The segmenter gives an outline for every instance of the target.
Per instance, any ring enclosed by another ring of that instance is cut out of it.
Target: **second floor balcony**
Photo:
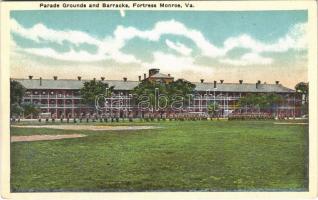
[[[26,95],[22,98],[27,99],[81,99],[81,96],[79,95],[68,95],[60,94],[56,94],[54,95]]]

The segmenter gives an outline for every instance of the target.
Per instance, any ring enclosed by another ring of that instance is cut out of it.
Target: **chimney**
[[[81,80],[81,76],[79,76],[76,78],[80,81]]]
[[[33,76],[32,77],[30,74],[29,79],[32,80]]]
[[[280,84],[279,83],[279,81],[275,81],[276,85]]]
[[[259,79],[256,84],[256,89],[258,89],[258,88],[261,83],[261,81]]]
[[[53,76],[53,79],[56,80],[59,78],[57,76]]]
[[[239,80],[239,83],[242,84],[243,82],[243,80]]]
[[[127,80],[127,78],[125,77],[123,77],[124,82],[128,81]]]
[[[200,79],[201,83],[204,83],[204,79]]]
[[[214,88],[216,88],[217,81],[214,81]]]
[[[40,82],[40,86],[42,86],[42,77],[39,78]]]
[[[105,79],[105,77],[101,77],[101,80],[104,81]]]
[[[144,79],[146,79],[146,73],[144,73]]]
[[[141,76],[138,76],[139,81],[141,81]]]
[[[223,84],[224,80],[220,80],[220,83]]]
[[[155,74],[159,73],[160,70],[155,68],[151,68],[153,69],[149,69],[149,77]]]
[[[168,77],[170,77],[170,74],[168,74]]]

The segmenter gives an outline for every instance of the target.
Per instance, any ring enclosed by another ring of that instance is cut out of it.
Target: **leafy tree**
[[[40,108],[37,106],[31,103],[23,103],[21,104],[23,109],[24,115],[25,116],[31,115],[35,115],[35,116],[39,114],[40,112]]]
[[[10,114],[11,118],[13,116],[17,116],[22,114],[24,110],[22,106],[17,103],[12,103],[14,104],[10,104]]]
[[[301,83],[297,83],[295,87],[296,91],[301,93],[308,94],[309,88],[308,83],[300,82]]]
[[[240,107],[247,106],[255,106],[256,104],[257,99],[256,98],[256,94],[252,94],[250,93],[245,96],[240,98],[238,102],[238,103]]]
[[[82,103],[87,104],[93,106],[95,105],[95,101],[97,96],[102,95],[108,96],[112,93],[113,89],[113,86],[108,89],[108,94],[106,94],[106,88],[108,88],[108,84],[101,81],[96,81],[95,79],[84,83],[84,86],[80,89],[80,93],[82,98]]]
[[[260,93],[258,94],[249,94],[241,98],[240,98],[238,103],[240,107],[248,106],[250,107],[262,109],[271,109],[281,103],[283,100],[282,96],[279,95],[274,93]]]
[[[297,93],[304,95],[305,99],[304,98],[306,104],[308,100],[309,91],[309,87],[308,83],[301,82],[297,84],[296,83],[295,89]]]
[[[267,94],[266,98],[267,102],[267,107],[265,108],[269,108],[271,111],[272,112],[274,107],[276,107],[277,108],[279,104],[281,104],[283,101],[283,97],[280,95],[273,93],[269,93],[271,94]]]
[[[210,103],[208,106],[208,113],[213,116],[214,116],[218,113],[219,109],[219,104],[217,103]]]
[[[308,104],[309,88],[309,84],[307,83],[301,82],[297,84],[296,83],[295,89],[299,96],[304,97],[304,99],[302,103],[302,107],[301,108],[303,113],[307,114],[308,112]]]
[[[10,83],[10,115],[21,115],[22,111],[23,113],[23,109],[21,106],[22,99],[26,90],[20,83],[14,80],[11,80]]]
[[[172,82],[167,85],[167,90],[170,98],[168,99],[173,99],[170,97],[173,97],[175,95],[179,95],[183,97],[185,101],[185,102],[187,105],[189,101],[188,101],[190,97],[189,94],[193,94],[195,89],[195,85],[188,81],[183,79],[179,79],[177,80]]]
[[[179,79],[177,80],[172,82],[167,85],[168,92],[171,94],[175,94],[176,93],[184,95],[184,96],[188,94],[192,94],[194,92],[195,86],[195,85],[188,81],[183,79]]]
[[[145,100],[140,97],[145,96],[149,97],[149,102],[152,107],[156,104],[155,99],[155,93],[156,89],[158,91],[160,95],[164,95],[168,98],[168,102],[163,102],[166,100],[162,99],[159,100],[159,104],[163,104],[168,103],[168,105],[171,105],[174,96],[177,95],[182,96],[185,100],[189,98],[188,94],[192,94],[194,90],[195,86],[194,84],[183,79],[179,79],[177,80],[172,82],[168,84],[164,83],[150,82],[152,81],[147,80],[143,80],[138,86],[134,88],[133,93],[137,99],[137,103],[138,103]]]
[[[168,96],[168,93],[167,88],[165,83],[160,83],[152,82],[146,79],[147,80],[143,80],[139,85],[134,88],[132,92],[138,104],[139,103],[146,100],[143,97],[145,96],[149,98],[150,99],[148,99],[151,106],[155,106],[156,102],[155,101],[155,95],[161,94],[159,95],[164,95]],[[158,93],[159,94],[155,94],[157,89]],[[162,101],[161,103],[163,103]],[[160,102],[159,103],[160,105]]]
[[[23,97],[26,90],[22,85],[22,84],[14,80],[11,80],[10,83],[10,103],[13,104],[18,103],[16,104],[21,104],[22,100]]]

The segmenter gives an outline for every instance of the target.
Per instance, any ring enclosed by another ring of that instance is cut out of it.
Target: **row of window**
[[[64,94],[64,93],[51,91],[28,91],[27,90],[26,95],[33,95],[31,94],[36,95],[54,95],[63,96]],[[65,93],[66,97],[67,96],[75,95],[79,95],[79,92],[72,92],[71,94],[69,93]]]

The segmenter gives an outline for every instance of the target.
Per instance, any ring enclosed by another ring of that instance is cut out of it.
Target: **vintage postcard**
[[[1,152],[1,198],[26,199],[61,198],[172,199],[241,198],[314,198],[317,194],[317,7],[314,1],[251,2],[171,1],[63,1],[45,2],[1,2]]]

